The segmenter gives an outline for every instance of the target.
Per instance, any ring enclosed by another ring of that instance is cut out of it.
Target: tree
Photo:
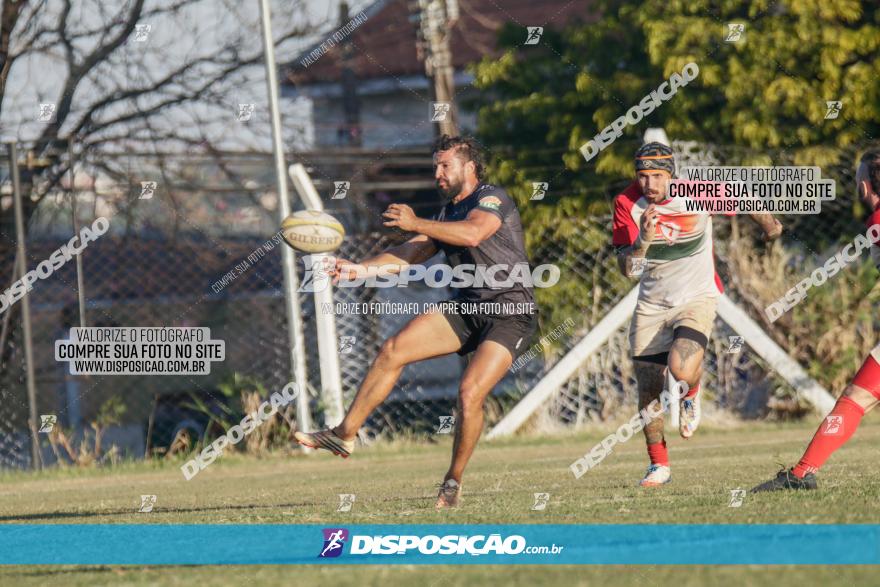
[[[117,3],[98,0],[2,0],[0,8],[0,127],[4,140],[16,139],[27,160],[20,165],[25,225],[48,195],[57,189],[70,168],[69,150],[72,145],[79,167],[127,186],[133,182],[132,170],[143,164],[132,154],[149,153],[158,168],[152,178],[180,177],[181,171],[161,153],[201,153],[216,159],[216,166],[239,186],[247,182],[223,162],[223,148],[268,149],[270,133],[259,9],[227,0],[125,0]],[[280,61],[292,58],[302,41],[317,31],[307,14],[305,0],[273,3],[274,38]],[[14,280],[15,235],[12,206],[0,210],[0,293]],[[15,305],[4,313],[0,333],[0,374],[11,346],[9,331],[19,307]],[[246,125],[236,122],[237,107],[240,102],[256,102],[253,120]],[[172,208],[179,212],[181,195],[168,191],[164,194]],[[119,214],[129,219],[139,203],[135,196]],[[289,125],[287,130],[294,135],[298,129]]]
[[[530,251],[541,250],[543,243],[564,240],[563,259],[593,259],[604,280],[589,282],[583,263],[580,274],[565,271],[558,287],[537,292],[551,329],[569,316],[582,314],[585,300],[595,299],[600,288],[620,293],[633,284],[618,275],[609,252],[610,224],[583,221],[609,215],[611,198],[633,177],[632,156],[646,127],[664,127],[671,140],[691,140],[731,150],[730,165],[817,165],[838,180],[853,168],[853,156],[880,135],[880,10],[875,3],[853,1],[687,0],[602,0],[591,4],[599,16],[596,22],[571,26],[561,31],[546,30],[539,45],[523,46],[523,28],[509,26],[500,33],[501,58],[484,59],[474,67],[475,85],[483,91],[479,99],[478,134],[491,151],[492,180],[508,188],[520,203]],[[589,162],[577,149],[691,61],[699,65],[699,76],[636,125],[627,127],[618,139]],[[857,216],[851,205],[852,184],[838,182],[839,212]],[[547,198],[540,202],[529,202],[533,181],[550,182]],[[820,249],[817,241],[804,239],[794,261]],[[730,24],[745,24],[741,40],[726,43]],[[828,101],[842,102],[838,118],[826,118]],[[805,224],[812,237],[822,236],[816,224]],[[784,343],[785,332],[777,329],[777,339]]]
[[[67,147],[72,141],[80,157],[87,155],[108,173],[121,172],[106,161],[100,155],[142,151],[184,151],[196,147],[209,153],[229,144],[229,129],[242,96],[257,97],[259,107],[264,105],[263,59],[258,12],[227,1],[220,3],[201,0],[128,0],[117,4],[93,0],[75,3],[71,0],[5,1],[0,12],[0,117],[7,140],[12,134],[29,153],[31,164],[22,168],[24,192],[33,196],[25,199],[26,219],[68,170]],[[273,12],[278,50],[293,50],[293,44],[315,30],[304,14],[304,1],[277,3]],[[258,135],[268,136],[268,125],[255,124],[234,134],[237,148],[255,145]],[[0,211],[0,230],[11,235],[11,210]],[[38,120],[38,114],[50,113],[47,121]],[[40,112],[41,104],[50,104],[50,111]],[[267,106],[258,121],[267,121]]]
[[[798,164],[826,165],[836,163],[840,148],[880,136],[880,16],[876,7],[852,0],[831,3],[815,0],[788,2],[730,0],[722,2],[669,0],[634,1],[606,0],[593,4],[600,17],[597,22],[545,33],[539,46],[522,46],[522,27],[509,26],[500,33],[499,46],[507,48],[501,59],[487,58],[475,66],[475,86],[484,91],[479,101],[479,134],[496,156],[496,180],[507,185],[524,185],[534,178],[555,178],[560,184],[550,189],[582,202],[602,197],[604,184],[630,175],[632,148],[648,126],[663,126],[671,138],[759,149],[790,149]],[[633,127],[626,128],[621,138],[588,163],[577,149],[629,109],[673,73],[692,61],[700,67],[699,77]],[[728,23],[745,23],[744,37],[739,42],[725,42]],[[826,120],[827,100],[843,102],[839,118]],[[562,217],[583,206],[551,198]]]

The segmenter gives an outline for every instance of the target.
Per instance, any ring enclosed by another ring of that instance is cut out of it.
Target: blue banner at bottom
[[[802,565],[847,564],[880,564],[880,525],[359,525],[337,526],[311,525],[46,525],[0,525],[0,564],[164,565],[193,564],[515,564],[519,565],[550,564],[709,564],[793,564]]]

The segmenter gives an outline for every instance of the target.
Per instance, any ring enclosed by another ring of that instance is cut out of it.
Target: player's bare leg
[[[852,384],[845,389],[844,396],[849,398],[863,408],[866,413],[872,410],[880,403],[880,399],[876,398],[872,393],[856,385]]]
[[[495,386],[505,375],[513,361],[510,351],[499,343],[489,340],[479,345],[462,377],[457,405],[457,418],[451,463],[438,498],[437,507],[453,507],[457,505],[464,471],[478,441],[483,428],[485,399]]]
[[[340,456],[347,457],[353,448],[357,432],[371,414],[390,394],[403,369],[407,364],[455,352],[462,345],[444,316],[435,312],[418,316],[401,329],[397,334],[386,340],[372,364],[342,422],[331,430],[312,433],[295,432],[294,437],[300,443],[313,448],[325,448]]]
[[[876,407],[880,401],[880,364],[870,355],[851,383],[837,401],[833,409],[820,425],[797,465],[788,470],[784,469],[778,472],[775,478],[753,488],[752,492],[774,491],[786,489],[816,489],[818,485],[815,474],[833,453],[847,443],[854,434],[864,415]]]
[[[651,463],[645,477],[640,484],[645,487],[657,486],[668,482],[670,476],[668,455],[664,438],[664,419],[662,413],[658,416],[645,423],[643,430]],[[634,368],[638,386],[639,398],[639,409],[643,410],[654,402],[658,404],[665,385],[664,366],[656,363],[634,360]]]
[[[680,401],[680,435],[686,439],[690,438],[699,426],[701,415],[699,392],[703,366],[704,346],[698,342],[689,338],[680,337],[675,339],[669,353],[668,364],[669,372],[676,382],[683,381],[688,384],[688,391]],[[672,401],[679,401],[677,397]]]
[[[403,328],[398,334],[386,340],[360,387],[353,402],[349,408],[343,421],[333,430],[346,440],[353,439],[360,428],[375,408],[387,398],[405,366],[411,363],[452,353],[460,349],[461,343],[444,316],[438,312],[418,316]]]

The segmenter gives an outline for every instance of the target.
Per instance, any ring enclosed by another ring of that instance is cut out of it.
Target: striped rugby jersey
[[[684,210],[685,198],[671,198],[655,206],[659,214],[655,238],[647,253],[648,262],[640,281],[639,301],[670,307],[678,306],[698,297],[719,296],[724,290],[715,270],[713,248],[711,215],[704,213],[689,213]],[[643,197],[638,182],[634,181],[615,198],[612,243],[616,246],[628,246],[633,244],[638,236],[641,217],[650,202]]]

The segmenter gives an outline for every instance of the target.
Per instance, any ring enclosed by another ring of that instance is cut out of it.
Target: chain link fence
[[[725,293],[750,314],[781,347],[808,369],[808,373],[835,394],[840,392],[875,343],[876,321],[872,311],[877,302],[876,273],[867,254],[809,296],[810,300],[772,324],[767,320],[763,310],[865,229],[863,219],[866,214],[855,196],[856,157],[870,145],[861,145],[834,152],[829,164],[822,166],[822,177],[836,180],[836,200],[823,202],[821,214],[779,216],[785,227],[783,239],[767,248],[759,241],[757,228],[746,217],[716,218],[713,225],[717,271],[725,284]],[[574,219],[576,243],[561,241],[551,235],[533,239],[540,244],[530,252],[531,263],[558,263],[564,275],[584,285],[578,297],[553,296],[551,302],[538,296],[539,305],[553,317],[542,325],[545,330],[572,318],[578,326],[556,346],[548,349],[544,371],[569,350],[621,300],[633,284],[619,276],[615,253],[610,245],[612,197],[609,193],[604,214]],[[706,418],[719,420],[730,416],[786,418],[801,416],[810,409],[798,399],[796,391],[770,368],[743,339],[741,347],[731,346],[736,335],[731,327],[718,318],[705,356],[703,380]],[[633,415],[638,395],[627,339],[628,322],[598,352],[587,358],[573,377],[533,416],[534,429],[549,431]],[[766,166],[802,165],[788,151],[755,153],[742,149],[674,141],[677,166],[735,165]]]
[[[82,253],[86,326],[207,326],[213,339],[225,340],[227,358],[206,376],[73,376],[54,358],[54,341],[69,337],[69,328],[80,325],[75,262],[68,262],[30,291],[37,415],[54,415],[71,442],[96,450],[99,443],[119,457],[160,456],[215,438],[243,390],[276,391],[293,379],[288,342],[280,248],[271,238],[279,223],[268,157],[231,158],[221,161],[118,158],[82,161],[84,184],[75,183],[77,217],[80,227],[103,215],[110,220],[110,230]],[[863,304],[877,300],[872,290],[876,277],[866,259],[824,286],[808,308],[823,314],[822,326],[800,310],[771,325],[760,310],[861,230],[858,206],[854,207],[854,158],[859,149],[854,148],[823,168],[823,176],[837,179],[837,200],[823,203],[821,216],[783,216],[787,231],[781,243],[764,250],[746,218],[715,220],[717,266],[730,296],[766,328],[768,333],[822,382],[837,391],[873,342],[873,317]],[[563,277],[557,287],[537,291],[541,327],[531,343],[538,355],[499,383],[489,403],[488,425],[498,420],[635,285],[619,275],[611,242],[611,198],[605,209],[587,218],[566,219],[576,236],[562,237],[552,231],[532,237],[531,264],[557,264]],[[594,354],[532,418],[532,427],[545,432],[630,415],[637,396],[624,327]],[[794,392],[744,344],[740,352],[728,352],[730,328],[718,320],[707,355],[704,379],[708,416],[760,417],[803,412]],[[442,417],[452,415],[465,358],[450,355],[406,367],[390,397],[366,424],[362,440],[436,433]],[[0,467],[32,467],[20,302],[1,314],[5,344],[0,359]],[[336,315],[344,402],[348,405],[383,342],[413,316],[365,313]],[[46,259],[74,234],[70,190],[54,188],[27,221],[28,268]],[[679,164],[780,165],[796,163],[784,152],[770,155],[676,143]],[[428,302],[449,299],[451,292],[414,284],[407,288],[335,288],[334,302]],[[322,399],[314,321],[316,310],[311,293],[300,293],[312,413],[321,425]],[[358,261],[403,240],[397,233],[349,234],[337,255]],[[5,290],[14,280],[15,235],[3,233],[0,254],[0,276]],[[838,342],[798,335],[806,329],[823,327],[839,336],[854,320],[865,327],[861,338]],[[41,454],[45,462],[76,459],[40,434]],[[12,214],[9,180],[4,176],[0,196],[3,214]],[[291,406],[284,415],[288,429],[296,424]],[[829,367],[826,356],[838,361]]]

